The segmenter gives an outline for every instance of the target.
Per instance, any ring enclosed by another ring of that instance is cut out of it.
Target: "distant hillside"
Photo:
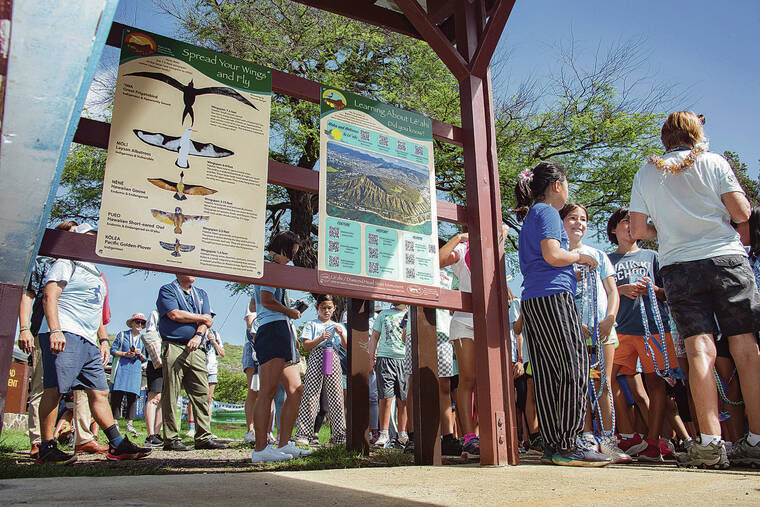
[[[224,342],[225,358],[218,358],[220,370],[224,370],[232,374],[238,374],[242,373],[242,357],[243,345],[235,345]]]

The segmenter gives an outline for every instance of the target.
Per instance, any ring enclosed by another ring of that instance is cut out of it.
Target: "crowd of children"
[[[614,249],[609,254],[584,243],[590,216],[583,203],[567,203],[570,185],[563,167],[547,161],[521,173],[515,188],[517,218],[523,223],[519,235],[518,255],[523,281],[520,302],[510,293],[510,330],[519,424],[524,450],[541,451],[541,462],[559,465],[588,466],[673,459],[680,465],[722,468],[733,465],[760,465],[760,354],[756,340],[760,329],[760,296],[757,291],[758,210],[752,210],[728,163],[720,156],[707,152],[701,118],[689,112],[671,113],[662,129],[664,157],[651,157],[635,177],[630,210],[623,206],[607,218],[607,236]],[[444,454],[479,456],[473,314],[440,310],[438,317],[441,416]],[[410,448],[407,394],[411,378],[406,306],[397,304],[379,314],[372,327],[369,350],[379,402],[376,446],[394,443],[389,429],[394,403],[397,414],[396,444]],[[300,406],[299,434],[305,444],[317,407],[317,393],[325,383],[337,442],[344,438],[342,404],[337,403],[337,378],[316,374],[327,355],[311,353],[307,371],[309,402]],[[461,233],[439,247],[439,261],[446,286],[455,277],[462,291],[471,291],[468,234]],[[339,347],[336,336],[321,329],[332,326],[329,306],[319,309],[319,321],[309,325],[302,342],[308,350],[329,339]],[[640,246],[641,241],[657,239],[660,252]]]

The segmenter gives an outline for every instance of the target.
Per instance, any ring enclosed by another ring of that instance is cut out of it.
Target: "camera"
[[[308,308],[308,304],[300,300],[297,300],[294,305],[295,309],[302,313]]]

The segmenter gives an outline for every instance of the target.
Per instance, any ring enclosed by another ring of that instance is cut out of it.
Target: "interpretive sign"
[[[436,299],[439,295],[437,221],[431,120],[417,113],[402,110],[353,94],[332,88],[321,87],[319,221],[319,284],[326,286],[367,290],[393,295],[402,295]]]
[[[271,97],[271,71],[263,67],[144,31],[128,28],[124,31],[105,173],[96,252],[99,256],[257,278],[263,276],[264,232],[266,198]]]

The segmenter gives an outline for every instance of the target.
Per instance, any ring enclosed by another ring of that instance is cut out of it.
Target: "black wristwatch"
[[[203,337],[203,333],[199,332],[197,332],[196,331],[195,336],[198,336],[202,338]]]

